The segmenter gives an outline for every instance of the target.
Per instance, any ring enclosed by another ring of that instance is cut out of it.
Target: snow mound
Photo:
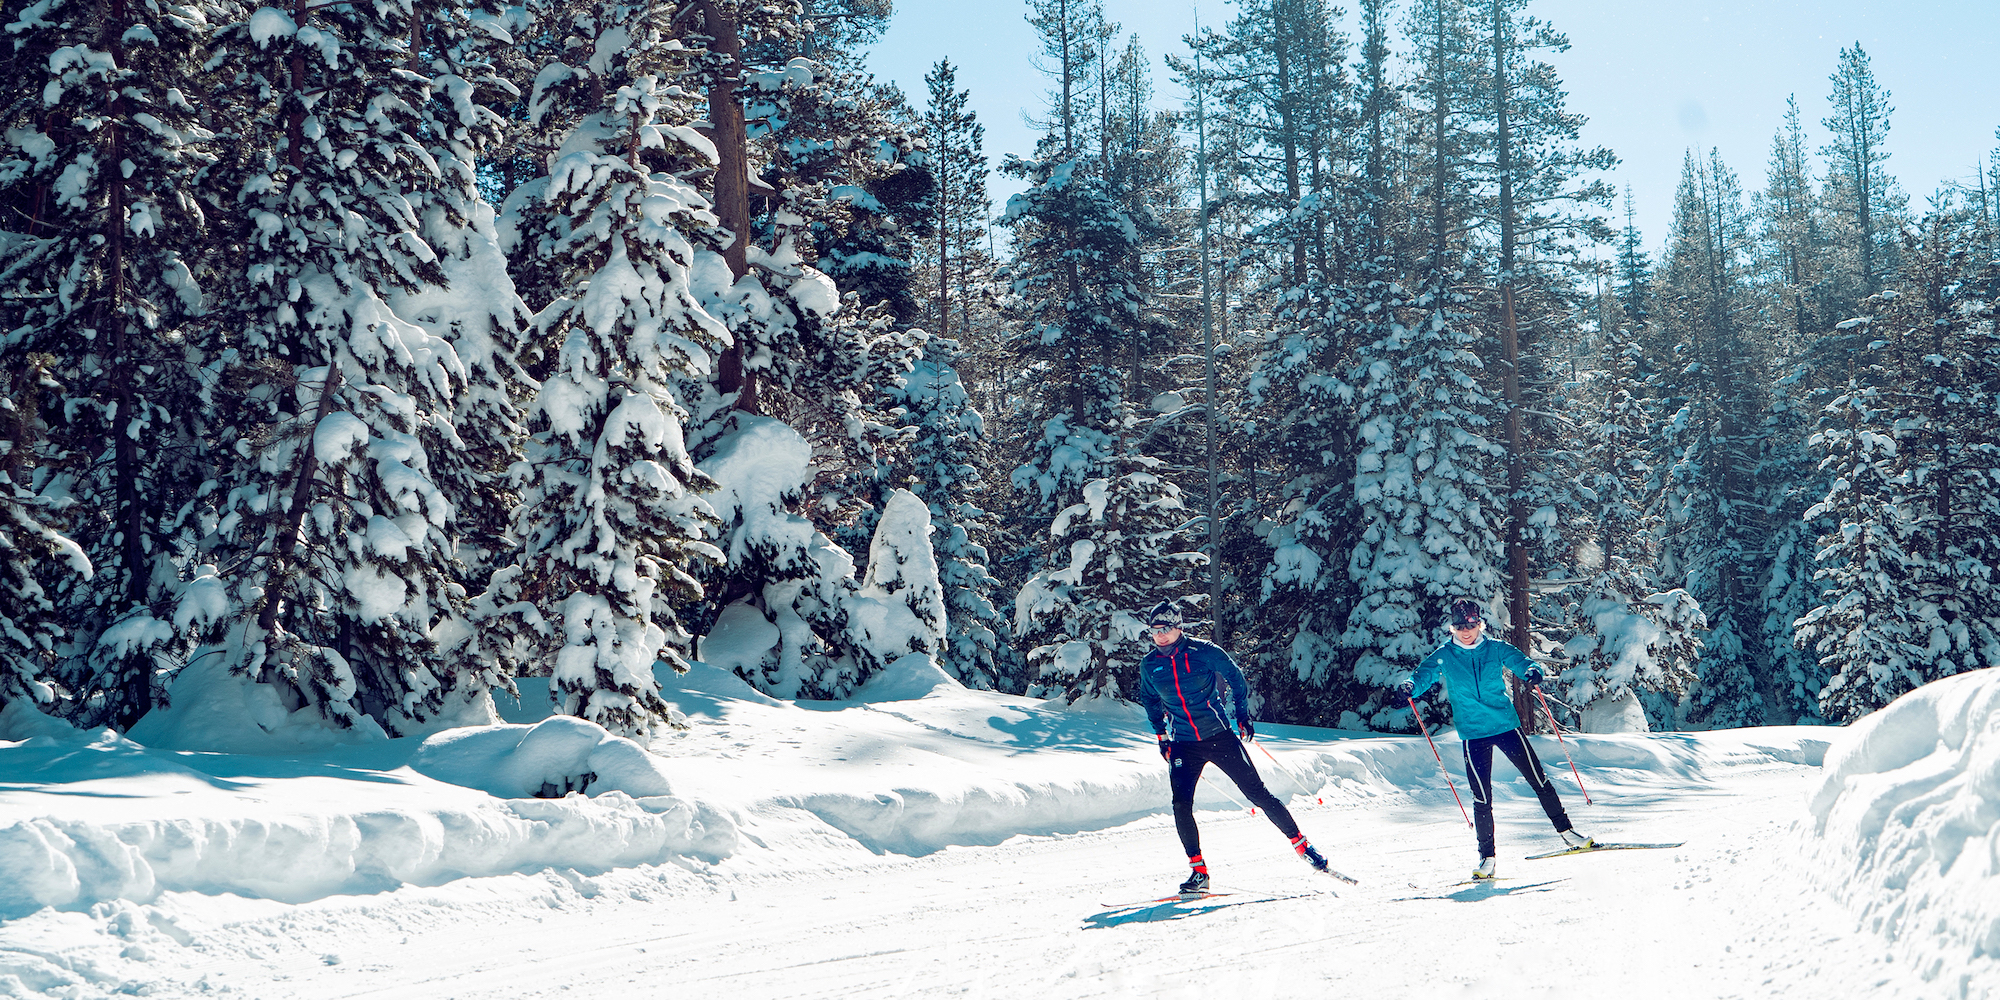
[[[862,685],[849,701],[867,703],[900,701],[947,695],[965,690],[963,685],[945,671],[925,653],[911,653],[897,659]]]
[[[615,789],[637,798],[672,795],[671,786],[659,761],[634,742],[614,735],[588,720],[567,716],[554,716],[533,725],[502,725],[450,730],[426,739],[411,762],[412,769],[440,781],[482,790],[501,798],[556,797],[574,790],[595,796]]]
[[[1860,721],[1827,754],[1822,782],[1810,801],[1810,813],[1820,844],[1822,878],[1862,914],[1863,925],[1886,937],[1926,980],[1944,985],[1944,995],[1971,999],[2000,997],[2000,668],[1957,675],[1919,688]]]
[[[371,719],[364,717],[358,725],[344,730],[310,706],[294,710],[286,707],[277,688],[231,672],[218,655],[196,659],[177,674],[168,690],[168,705],[149,712],[128,734],[133,740],[153,748],[247,754],[289,754],[347,744],[387,740],[387,734]]]
[[[16,698],[0,708],[0,743],[26,741],[39,738],[53,740],[67,740],[78,737],[78,730],[63,721],[41,713],[24,698]]]

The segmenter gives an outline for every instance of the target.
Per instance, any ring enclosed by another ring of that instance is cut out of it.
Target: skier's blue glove
[[[1251,720],[1244,719],[1239,722],[1239,734],[1244,739],[1254,739],[1255,735],[1255,730]]]
[[[1405,679],[1396,683],[1393,688],[1397,695],[1407,700],[1413,698],[1414,685],[1412,679]]]
[[[1534,686],[1539,687],[1544,679],[1544,674],[1539,665],[1531,665],[1524,671],[1523,676],[1527,683]]]

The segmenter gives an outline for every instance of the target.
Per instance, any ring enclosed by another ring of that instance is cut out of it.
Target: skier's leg
[[[1286,807],[1265,785],[1241,742],[1232,736],[1221,743],[1234,745],[1218,746],[1214,762],[1246,797],[1251,805],[1264,810],[1271,821],[1287,838],[1296,838],[1299,833],[1298,825]]]
[[[1531,745],[1517,729],[1497,738],[1495,743],[1529,782],[1546,814],[1558,832],[1571,829],[1571,823],[1553,783],[1546,775]]]
[[[1467,741],[1462,744],[1465,761],[1465,773],[1474,800],[1473,816],[1480,858],[1495,856],[1495,840],[1491,790],[1492,738],[1483,737]]]
[[[1198,744],[1176,743],[1170,765],[1170,787],[1176,828],[1187,855],[1192,859],[1201,856],[1198,831],[1193,816],[1194,791],[1207,758],[1196,749]]]

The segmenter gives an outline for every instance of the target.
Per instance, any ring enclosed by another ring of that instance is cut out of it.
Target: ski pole
[[[1276,769],[1287,777],[1302,794],[1311,794],[1310,790],[1294,775],[1266,748],[1253,737],[1245,741],[1255,745],[1271,759]]]
[[[1594,805],[1582,781],[1578,770],[1563,738],[1561,726],[1556,720],[1538,683],[1531,686],[1561,745],[1586,803]]]
[[[1434,755],[1460,809],[1462,815],[1470,827],[1474,825],[1470,819],[1450,777],[1448,771],[1443,764],[1441,757],[1422,720],[1420,711],[1412,698],[1406,698],[1412,710],[1418,724],[1432,750]]]
[[[1250,806],[1221,788],[1219,784],[1215,784],[1210,786],[1225,798],[1250,813],[1254,815],[1256,811],[1254,807]]]

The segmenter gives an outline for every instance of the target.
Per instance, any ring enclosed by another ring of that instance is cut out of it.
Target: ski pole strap
[[[1538,686],[1533,686],[1533,690],[1541,704],[1545,715],[1548,719],[1563,750],[1572,772],[1587,805],[1594,805],[1583,782],[1562,734],[1562,729],[1555,719],[1546,699]]]
[[[1427,727],[1422,720],[1420,711],[1412,698],[1406,698],[1417,722],[1426,739],[1454,797],[1469,827],[1475,826],[1466,811],[1462,800],[1456,791],[1455,784],[1450,778],[1448,770],[1442,762],[1441,756],[1429,734]]]

